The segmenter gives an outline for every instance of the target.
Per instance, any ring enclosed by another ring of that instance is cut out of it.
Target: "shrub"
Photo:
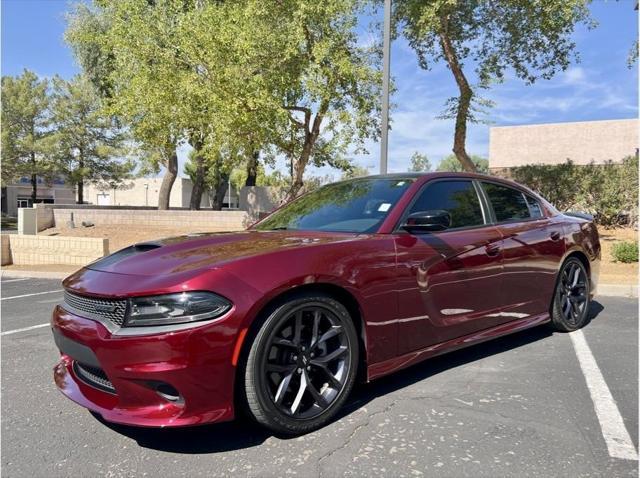
[[[564,164],[552,165],[536,164],[513,168],[511,172],[514,179],[536,191],[551,202],[561,211],[577,210],[593,214],[597,223],[608,227],[626,224],[636,224],[638,219],[638,156],[628,156],[620,163],[609,162],[601,164],[576,165],[568,159]]]
[[[630,263],[634,262],[638,262],[639,255],[638,242],[619,242],[612,245],[612,256],[616,262]]]

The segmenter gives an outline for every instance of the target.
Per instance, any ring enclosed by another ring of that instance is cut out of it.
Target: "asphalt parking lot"
[[[52,368],[58,357],[48,325],[50,311],[62,296],[59,280],[13,279],[2,277],[2,475],[7,477],[74,476],[391,476],[398,477],[427,476],[638,476],[638,302],[634,299],[599,297],[592,305],[592,321],[579,335],[559,334],[540,327],[424,362],[410,369],[358,388],[338,420],[316,433],[293,439],[276,438],[251,423],[243,421],[178,430],[156,430],[107,425],[63,397],[53,385]]]

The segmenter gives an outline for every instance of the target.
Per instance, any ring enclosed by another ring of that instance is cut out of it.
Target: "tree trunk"
[[[441,29],[439,33],[441,45],[446,60],[452,72],[460,92],[456,115],[453,151],[465,171],[472,172],[478,171],[466,151],[466,139],[467,121],[473,92],[458,61],[457,54],[448,35],[448,16],[442,16],[440,20],[441,25]]]
[[[296,160],[292,162],[293,166],[292,180],[289,192],[287,194],[285,202],[289,202],[295,198],[303,187],[303,174],[310,158],[311,146],[307,139],[300,157]]]
[[[196,165],[196,171],[190,199],[190,210],[199,210],[200,208],[202,197],[205,187],[205,176],[206,174],[205,159],[200,153],[198,148],[194,158]],[[203,147],[200,143],[199,148]]]
[[[169,208],[170,200],[170,195],[172,187],[178,175],[178,164],[175,146],[169,151],[167,151],[166,171],[161,184],[159,193],[158,206],[158,210],[166,210]]]
[[[84,200],[84,182],[82,178],[80,178],[77,183],[77,204],[83,204]],[[84,166],[84,162],[82,156],[82,152],[80,152],[78,166],[81,172]]]
[[[228,186],[229,174],[223,173],[218,174],[218,179],[215,186],[215,191],[213,203],[212,208],[215,210],[222,210],[224,199],[227,192]]]
[[[78,181],[77,186],[77,204],[83,204],[84,200],[84,182],[82,179]]]
[[[245,182],[245,186],[256,186],[257,178],[258,165],[260,152],[255,150],[252,155],[247,164],[247,178]]]
[[[37,182],[36,165],[35,152],[31,152],[31,154],[32,172],[30,180],[32,189],[31,194],[32,204],[35,204],[37,199]]]
[[[305,140],[302,151],[298,159],[293,162],[293,166],[292,183],[289,191],[284,202],[292,201],[299,193],[303,185],[303,175],[306,167],[311,157],[312,152],[320,133],[320,129],[323,118],[327,111],[329,106],[327,101],[323,101],[313,121],[312,128],[305,133]]]

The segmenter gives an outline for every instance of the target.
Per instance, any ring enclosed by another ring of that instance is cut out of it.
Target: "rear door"
[[[479,186],[475,181],[464,178],[433,180],[426,184],[405,212],[400,225],[409,214],[420,211],[440,209],[447,210],[452,218],[451,228],[444,231],[414,234],[397,229],[395,236],[398,266],[399,310],[399,350],[401,354],[426,347],[488,328],[506,321],[500,314],[502,307],[501,291],[502,287],[502,236],[496,228],[489,224],[490,219],[486,204],[482,202]]]
[[[545,216],[544,211],[537,199],[518,189],[496,182],[482,181],[482,188],[491,207],[492,218],[502,237],[502,248],[504,271],[504,286],[503,293],[505,309],[501,314],[514,319],[523,318],[548,312],[553,292],[558,266],[558,258],[564,254],[565,248],[561,223],[555,218]]]

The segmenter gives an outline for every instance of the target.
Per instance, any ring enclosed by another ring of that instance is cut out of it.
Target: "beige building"
[[[116,189],[109,189],[99,188],[92,184],[85,185],[84,198],[85,203],[106,206],[147,206],[154,207],[158,205],[159,192],[162,178],[138,178],[127,182]],[[170,197],[170,207],[183,208],[188,208],[192,190],[191,179],[178,177],[173,185]],[[238,202],[238,196],[236,192],[227,190],[224,202],[226,207],[237,208]],[[201,208],[210,208],[212,204],[210,194],[206,192],[202,195]]]
[[[31,197],[32,189],[29,178],[23,178],[19,181],[1,188],[1,208],[3,213],[13,217],[17,217],[17,209],[21,207],[33,207],[33,201]],[[38,177],[36,203],[63,204],[75,204],[75,192],[74,188],[68,185],[62,180],[55,180],[49,183]]]
[[[630,155],[637,154],[639,146],[639,129],[640,124],[638,119],[624,119],[622,120],[611,120],[494,127],[490,128],[489,167],[492,172],[499,172],[505,169],[528,164],[560,164],[570,159],[576,164],[603,163],[610,160],[617,162]]]

